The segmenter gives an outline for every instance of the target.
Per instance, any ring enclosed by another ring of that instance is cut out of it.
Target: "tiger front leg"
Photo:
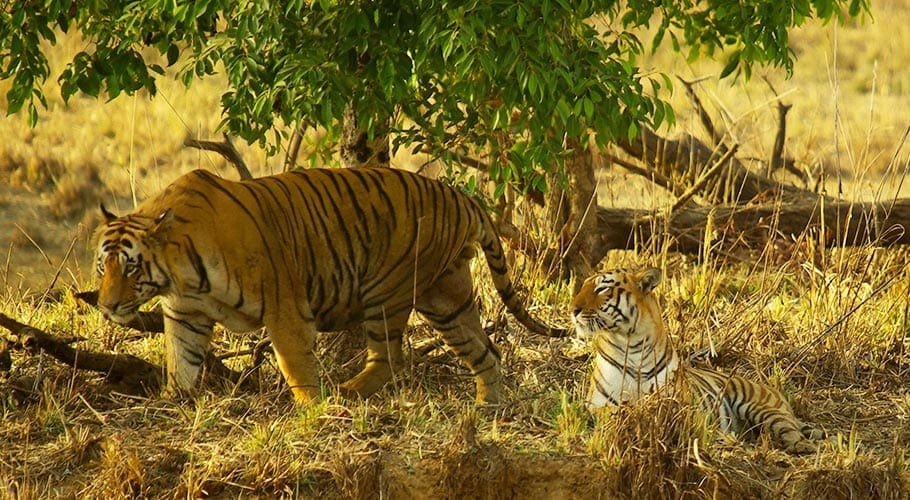
[[[201,368],[210,346],[214,323],[204,317],[186,316],[170,311],[166,311],[164,319],[167,380],[165,395],[175,396],[190,395],[194,392]]]
[[[302,406],[318,399],[321,395],[318,371],[318,366],[314,351],[317,332],[314,322],[301,319],[297,321],[288,321],[288,318],[282,318],[277,321],[265,323],[275,355],[279,369],[290,388],[296,402]]]

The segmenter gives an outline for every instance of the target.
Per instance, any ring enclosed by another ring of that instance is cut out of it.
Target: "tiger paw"
[[[787,451],[794,454],[809,454],[817,452],[817,447],[815,443],[807,439],[803,439],[792,443],[789,443],[786,448],[786,452]]]
[[[315,385],[298,385],[296,386],[292,386],[291,389],[296,404],[300,406],[304,406],[309,404],[314,401],[318,401],[321,397],[321,391],[319,386]]]
[[[819,429],[807,426],[807,427],[802,430],[803,435],[807,438],[811,440],[821,440],[827,438],[827,433]]]

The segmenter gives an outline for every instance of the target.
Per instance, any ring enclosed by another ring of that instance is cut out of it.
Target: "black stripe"
[[[246,205],[235,195],[229,190],[217,182],[215,178],[203,171],[194,171],[197,177],[209,184],[238,206],[248,217],[259,234],[262,243],[264,248],[269,248],[269,241],[262,229],[260,222],[252,213]],[[275,277],[279,275],[277,264],[272,257],[273,252],[265,252],[273,271]]]
[[[196,249],[191,237],[187,235],[184,239],[185,241],[185,251],[195,272],[196,272],[199,283],[197,290],[200,293],[209,293],[211,290],[211,285],[208,278],[206,269],[203,261]]]
[[[209,336],[212,334],[212,328],[208,325],[198,325],[194,324],[187,320],[181,319],[169,314],[165,313],[164,312],[164,316],[168,319],[177,323],[187,330],[198,335]]]
[[[615,406],[619,406],[619,402],[610,395],[608,390],[603,384],[600,378],[596,376],[597,374],[593,378],[593,382],[596,388],[596,392],[605,397],[610,402]]]
[[[474,367],[478,366],[485,360],[489,353],[488,349],[483,349],[480,354],[476,359],[472,360],[469,361],[469,366]]]
[[[380,342],[380,343],[396,341],[400,340],[402,337],[402,333],[398,332],[396,333],[392,331],[387,332],[381,331],[374,332],[370,330],[367,330],[367,336],[375,342]]]
[[[455,309],[443,316],[439,316],[426,311],[418,311],[435,324],[449,324],[474,305],[474,296],[468,296],[466,301]]]

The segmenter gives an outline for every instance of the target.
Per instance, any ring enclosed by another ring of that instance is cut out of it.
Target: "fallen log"
[[[34,353],[43,351],[60,361],[76,369],[93,371],[103,373],[108,381],[123,384],[129,387],[153,392],[161,387],[162,371],[159,366],[129,354],[93,352],[72,347],[66,341],[51,334],[17,321],[0,313],[0,326],[10,331],[12,335],[6,341],[13,345]]]
[[[891,202],[863,203],[844,201],[832,202],[819,197],[815,202],[773,203],[739,206],[699,207],[685,207],[667,216],[657,212],[635,209],[598,207],[598,240],[592,256],[594,262],[601,260],[609,249],[631,249],[668,240],[671,250],[691,254],[699,253],[704,245],[706,227],[713,227],[718,235],[707,240],[713,242],[723,239],[725,248],[735,247],[757,249],[773,238],[797,236],[807,231],[824,231],[823,241],[826,247],[839,247],[868,245],[885,246],[910,244],[910,235],[905,229],[910,223],[910,199],[898,199]]]
[[[128,391],[152,393],[157,392],[163,386],[163,367],[130,354],[97,352],[71,347],[72,339],[60,337],[22,323],[0,313],[0,327],[10,330],[11,334],[5,341],[10,348],[19,348],[34,353],[42,351],[61,362],[75,369],[103,373],[107,382],[123,384]],[[206,355],[203,365],[205,375],[216,381],[226,381],[245,389],[254,388],[257,384],[256,377],[247,372],[236,372],[225,366],[220,358],[210,351]],[[163,325],[163,318],[160,312],[147,312],[145,320],[158,321]],[[96,300],[98,292],[84,292],[79,295],[91,297],[93,293]]]

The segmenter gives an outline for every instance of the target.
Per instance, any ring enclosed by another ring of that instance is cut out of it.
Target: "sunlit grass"
[[[480,258],[474,264],[481,309],[503,353],[504,405],[494,408],[474,408],[472,376],[444,348],[409,362],[395,382],[367,401],[340,400],[334,388],[357,366],[337,357],[337,339],[327,335],[318,340],[326,398],[304,409],[295,407],[270,355],[259,371],[259,389],[231,393],[230,388],[204,387],[194,401],[165,400],[156,395],[125,395],[106,385],[101,374],[76,373],[44,355],[13,352],[13,370],[0,376],[0,484],[9,485],[0,496],[24,498],[83,497],[267,496],[392,497],[488,492],[521,495],[638,496],[853,498],[907,496],[906,450],[910,442],[909,280],[907,250],[866,247],[828,251],[820,246],[821,234],[805,234],[739,260],[712,249],[697,257],[678,256],[663,248],[610,252],[600,267],[662,265],[667,277],[658,290],[676,347],[692,360],[781,388],[800,417],[829,433],[816,454],[798,458],[779,451],[766,437],[732,437],[719,432],[711,418],[676,401],[658,399],[590,416],[582,404],[591,367],[579,348],[569,342],[536,338],[515,324],[504,311]],[[54,302],[43,300],[51,276],[61,269],[56,288],[91,289],[91,235],[99,201],[122,213],[190,168],[208,168],[232,176],[222,157],[181,147],[185,136],[214,137],[221,117],[218,101],[225,84],[217,78],[196,83],[188,93],[174,82],[160,81],[160,96],[123,97],[108,103],[77,97],[66,108],[56,99],[34,130],[18,115],[0,121],[5,140],[0,145],[0,248],[11,257],[0,269],[0,312],[56,334],[77,336],[79,348],[130,353],[161,365],[164,345],[160,336],[139,337],[107,322],[65,292]],[[896,184],[878,174],[902,174],[908,158],[902,140],[910,75],[905,71],[909,32],[853,23],[841,28],[810,26],[793,34],[799,60],[792,81],[767,71],[782,100],[790,104],[787,151],[815,175],[826,172],[828,193],[864,199],[887,199],[899,191]],[[703,81],[698,87],[711,112],[730,130],[746,156],[767,157],[776,131],[775,93],[757,76],[750,83]],[[511,250],[517,282],[533,315],[549,323],[567,325],[572,283],[553,284],[544,262],[529,262]],[[621,172],[601,172],[601,204],[667,209],[668,195]],[[877,18],[892,26],[906,26],[910,12],[905,1],[872,5]],[[268,158],[257,148],[241,147],[255,173],[277,172],[283,158]],[[215,345],[222,354],[247,349],[252,336],[220,331]],[[677,85],[678,132],[701,133]],[[676,67],[686,80],[718,73],[717,63]],[[521,207],[536,236],[548,234],[531,209]],[[413,329],[413,343],[432,335],[418,320]],[[249,367],[249,355],[226,361],[235,370]],[[659,52],[652,61],[662,67],[676,55]],[[27,262],[21,256],[35,257],[32,240],[48,254]],[[78,47],[78,41],[64,38],[63,49]],[[62,258],[74,238],[73,257]]]

